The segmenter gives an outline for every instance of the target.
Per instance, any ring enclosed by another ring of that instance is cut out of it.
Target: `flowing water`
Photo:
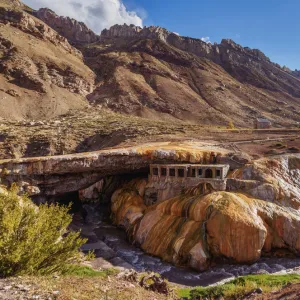
[[[281,274],[292,273],[296,273],[300,274],[300,258],[263,258],[255,264],[249,265],[219,265],[201,273],[188,268],[183,268],[177,267],[165,262],[158,258],[146,254],[142,250],[127,241],[126,234],[123,230],[112,225],[108,217],[109,213],[105,207],[97,208],[90,205],[85,205],[85,210],[88,212],[85,224],[78,217],[72,226],[75,228],[81,228],[83,237],[88,238],[88,243],[83,247],[83,251],[94,250],[96,258],[92,265],[95,267],[117,267],[130,269],[134,269],[138,271],[152,271],[160,274],[171,282],[188,286],[204,286],[211,285],[233,279],[234,277],[251,274],[266,273],[277,273]]]

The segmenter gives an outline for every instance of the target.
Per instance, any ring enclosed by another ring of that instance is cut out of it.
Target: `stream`
[[[76,230],[80,229],[83,237],[88,239],[87,243],[81,249],[86,252],[93,249],[96,257],[91,263],[93,268],[109,268],[111,267],[123,269],[133,269],[139,272],[148,271],[152,271],[158,273],[163,277],[174,283],[187,286],[207,286],[228,281],[238,276],[265,273],[280,274],[295,273],[300,274],[300,258],[263,258],[251,265],[239,265],[227,264],[215,266],[204,272],[195,271],[191,269],[178,267],[163,261],[159,258],[148,255],[139,248],[128,242],[125,231],[113,225],[110,221],[108,208],[90,205],[84,205],[85,211],[88,211],[85,223],[79,214],[75,214],[72,228]]]

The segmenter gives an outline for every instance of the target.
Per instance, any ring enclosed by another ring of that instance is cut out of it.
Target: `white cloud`
[[[97,33],[100,33],[104,28],[108,28],[116,24],[133,24],[141,27],[143,24],[142,18],[134,11],[128,11],[122,1],[123,0],[23,0],[27,5],[35,9],[38,9],[42,7],[47,7],[51,9],[61,16],[68,16],[82,22],[86,23],[88,27],[89,27]]]
[[[174,32],[172,33],[178,36],[180,36],[180,34],[176,32]]]
[[[201,40],[206,43],[211,43],[210,38],[211,37],[202,37]]]

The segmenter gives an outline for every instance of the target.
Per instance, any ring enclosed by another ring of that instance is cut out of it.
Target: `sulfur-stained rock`
[[[54,195],[81,190],[83,190],[109,176],[130,173],[134,171],[147,172],[150,164],[156,162],[166,161],[173,162],[189,162],[197,157],[197,163],[202,163],[205,157],[209,157],[211,152],[215,152],[213,148],[202,148],[187,144],[182,144],[177,146],[160,143],[155,143],[117,149],[102,150],[93,152],[56,156],[49,156],[0,161],[0,175],[3,183],[9,185],[13,182],[18,182],[21,176],[23,180],[34,183],[37,186],[41,186],[45,195]],[[87,193],[87,198],[94,196],[91,190],[87,189],[86,191],[80,191],[81,195],[84,199],[84,193]],[[223,150],[219,155],[220,157],[227,155],[227,151]],[[138,188],[142,194],[146,184]],[[100,182],[97,187],[100,188]]]
[[[132,239],[146,252],[178,265],[186,265],[199,270],[206,270],[214,260],[222,258],[239,263],[251,263],[259,259],[263,252],[269,252],[273,250],[282,249],[300,255],[300,212],[293,209],[282,207],[272,203],[252,198],[241,193],[221,192],[215,192],[200,196],[188,193],[159,203],[146,208],[143,202],[144,195],[128,191],[128,187],[133,188],[133,184],[139,184],[137,180],[115,192],[113,199],[112,210],[116,224],[124,226]]]
[[[210,211],[206,226],[207,232],[207,240],[210,251],[214,256],[232,258],[236,261],[242,263],[255,261],[260,258],[262,249],[266,239],[267,231],[264,226],[263,221],[257,214],[255,206],[247,198],[242,195],[238,195],[225,193],[216,201],[211,201]],[[209,195],[213,198],[214,194]]]

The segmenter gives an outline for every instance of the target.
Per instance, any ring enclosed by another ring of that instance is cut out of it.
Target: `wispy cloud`
[[[100,33],[104,28],[108,28],[116,24],[133,24],[139,26],[143,25],[142,17],[135,11],[128,11],[127,9],[121,0],[23,0],[23,2],[35,9],[38,9],[42,7],[47,7],[55,11],[58,15],[71,17],[86,24],[97,33]]]
[[[211,37],[202,37],[201,40],[206,43],[211,43],[210,38]]]

